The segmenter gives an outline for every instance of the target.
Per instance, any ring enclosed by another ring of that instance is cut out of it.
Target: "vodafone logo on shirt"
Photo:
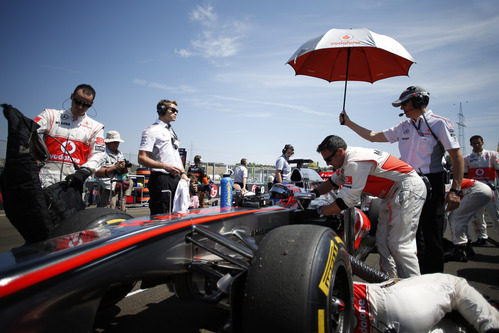
[[[67,140],[61,144],[61,148],[62,153],[66,153],[73,154],[76,150],[76,146],[74,142],[69,140]]]
[[[345,176],[345,184],[343,185],[352,185],[352,176]]]
[[[477,168],[475,172],[477,176],[483,176],[485,172],[484,169],[481,168]]]

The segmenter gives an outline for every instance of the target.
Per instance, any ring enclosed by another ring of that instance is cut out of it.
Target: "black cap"
[[[396,101],[392,102],[393,107],[398,107],[404,102],[412,98],[417,96],[418,94],[429,97],[430,94],[424,88],[417,86],[410,86],[405,90],[401,93],[400,97]]]

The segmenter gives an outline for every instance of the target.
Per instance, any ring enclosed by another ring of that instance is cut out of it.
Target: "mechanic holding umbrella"
[[[444,263],[443,234],[445,203],[449,211],[456,209],[460,205],[461,185],[463,177],[464,163],[461,149],[455,134],[453,124],[447,119],[437,115],[427,108],[430,93],[418,86],[410,86],[391,104],[395,107],[400,107],[403,112],[399,114],[400,118],[405,115],[408,119],[391,128],[378,132],[374,132],[359,125],[352,121],[344,110],[340,115],[340,124],[347,126],[363,138],[372,142],[399,142],[399,148],[401,159],[409,164],[429,180],[428,195],[419,221],[417,237],[418,255],[421,274],[443,272]],[[442,164],[445,151],[449,152],[452,162],[452,170],[453,178],[451,188],[447,196],[445,194],[446,173]]]

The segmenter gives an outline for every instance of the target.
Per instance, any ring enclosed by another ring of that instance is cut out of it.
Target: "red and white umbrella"
[[[373,82],[390,77],[408,75],[409,68],[415,61],[406,49],[398,42],[390,37],[373,32],[364,28],[360,29],[332,29],[320,36],[309,40],[299,47],[287,62],[295,71],[296,75],[305,75],[319,78],[329,81],[345,81],[343,108],[345,108],[347,81],[358,81]]]

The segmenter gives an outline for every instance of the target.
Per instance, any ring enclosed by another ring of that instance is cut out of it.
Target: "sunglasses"
[[[83,107],[88,108],[92,106],[92,104],[87,103],[76,98],[73,98],[73,102],[78,105]]]
[[[327,163],[330,163],[331,159],[335,156],[336,152],[336,151],[334,152],[329,156],[325,158],[324,157],[324,161]]]
[[[173,113],[177,113],[178,115],[179,110],[175,108],[169,108],[169,110]]]

